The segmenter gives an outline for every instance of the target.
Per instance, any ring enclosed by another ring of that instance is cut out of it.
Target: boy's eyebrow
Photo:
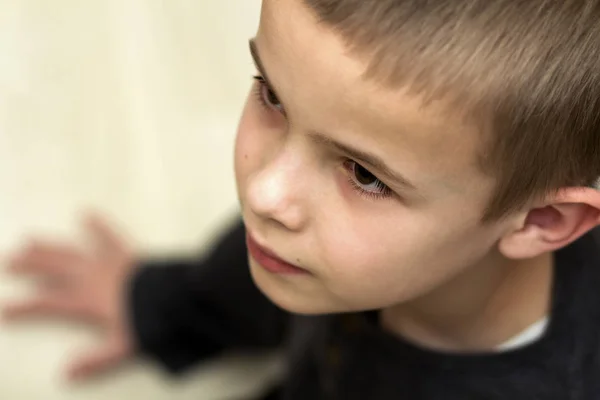
[[[264,67],[257,48],[256,44],[255,39],[250,39],[249,43],[251,56],[258,71],[264,80],[268,88],[272,90],[276,94],[274,87],[271,83]]]
[[[312,132],[308,135],[315,141],[335,148],[349,155],[359,161],[368,164],[378,170],[399,186],[412,191],[417,191],[417,188],[410,181],[400,174],[392,170],[382,159],[377,156],[350,146],[335,140],[328,136],[318,132]],[[261,59],[254,39],[250,39],[249,44],[251,53],[255,66],[269,88],[275,92],[274,88],[269,79]]]
[[[414,185],[406,178],[400,174],[392,170],[382,159],[377,156],[361,150],[352,147],[346,144],[337,141],[319,132],[312,132],[308,134],[314,141],[328,145],[337,149],[349,155],[357,160],[370,165],[384,174],[398,185],[412,191],[417,191],[417,187]]]

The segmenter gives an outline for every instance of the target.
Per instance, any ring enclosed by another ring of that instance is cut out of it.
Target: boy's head
[[[460,283],[486,282],[510,265],[530,263],[573,241],[599,223],[600,195],[590,187],[600,174],[600,1],[515,0],[264,0],[259,33],[251,45],[260,75],[241,119],[236,148],[236,175],[245,223],[256,241],[309,273],[291,275],[269,273],[251,259],[251,269],[256,282],[277,304],[296,312],[317,313],[382,308],[416,299]]]

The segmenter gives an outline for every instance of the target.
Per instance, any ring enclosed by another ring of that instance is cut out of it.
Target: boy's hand
[[[24,247],[9,263],[10,271],[16,274],[32,276],[39,279],[37,294],[31,299],[5,307],[3,311],[5,319],[11,320],[34,316],[65,317],[97,325],[104,331],[105,341],[98,349],[92,351],[73,362],[68,369],[68,375],[70,379],[84,378],[115,366],[133,354],[134,349],[126,315],[125,286],[135,264],[135,260],[129,249],[114,231],[101,218],[91,217],[86,222],[86,230],[90,234],[92,247],[89,252],[72,246],[35,241]]]

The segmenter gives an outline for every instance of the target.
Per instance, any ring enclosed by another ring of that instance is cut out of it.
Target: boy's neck
[[[437,350],[455,352],[469,352],[493,350],[544,317],[548,315],[551,299],[553,256],[550,252],[534,259],[516,262],[498,256],[484,266],[479,266],[423,297],[409,303],[391,307],[381,311],[381,323],[385,329],[421,346]]]

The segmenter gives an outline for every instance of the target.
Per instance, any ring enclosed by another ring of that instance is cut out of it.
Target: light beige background
[[[140,251],[189,251],[203,246],[224,221],[237,211],[232,166],[232,147],[236,125],[253,72],[246,41],[256,31],[260,4],[258,0],[11,0],[0,2],[0,253],[6,255],[29,235],[40,234],[67,240],[80,240],[78,217],[87,208],[99,209],[112,218]],[[92,331],[54,321],[36,321],[8,326],[0,323],[0,400],[113,399],[235,399],[258,387],[278,368],[268,360],[227,359],[202,366],[181,381],[170,381],[152,365],[137,363],[99,381],[73,388],[62,381],[63,368],[68,357],[95,341]],[[0,301],[26,295],[32,288],[0,272]],[[263,371],[261,362],[271,366]]]

